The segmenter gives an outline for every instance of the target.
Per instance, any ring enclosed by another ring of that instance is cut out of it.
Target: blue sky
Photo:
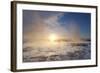
[[[84,13],[68,12],[61,12],[45,11],[41,11],[27,10],[23,10],[23,29],[24,33],[28,33],[33,32],[34,34],[34,31],[39,31],[36,33],[40,32],[38,33],[42,34],[40,30],[38,29],[41,29],[42,30],[42,27],[44,31],[45,28],[45,31],[49,31],[44,33],[50,33],[52,32],[63,35],[67,33],[71,34],[70,33],[74,34],[72,33],[74,31],[78,31],[78,32],[82,39],[83,38],[90,38],[91,34],[90,35],[91,31],[90,32],[91,28],[91,14],[89,13]],[[38,23],[38,27],[37,25]],[[71,32],[69,31],[73,31]]]
[[[69,24],[66,25],[69,26],[69,25],[72,21],[76,23],[80,30],[81,35],[85,37],[85,36],[90,37],[91,27],[91,15],[88,13],[76,13],[68,12],[66,13],[65,13],[63,17],[62,17],[60,21],[62,24],[62,26],[64,26],[67,24],[63,24],[64,22]]]

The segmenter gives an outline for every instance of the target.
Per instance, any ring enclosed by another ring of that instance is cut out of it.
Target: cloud
[[[80,34],[79,30],[80,32],[78,25],[73,21],[69,24],[66,23],[65,26],[62,26],[62,23],[59,21],[62,20],[62,16],[63,18],[65,13],[59,12],[50,12],[38,11],[34,11],[31,13],[32,19],[30,19],[32,23],[31,24],[27,24],[27,26],[23,24],[24,26],[23,35],[23,39],[26,43],[24,44],[28,43],[33,42],[37,40],[47,40],[49,35],[53,33],[54,34],[56,34],[60,37],[58,38],[67,39],[72,39],[74,40],[75,38],[75,41],[79,39],[80,38]]]
[[[44,14],[48,12],[41,12],[43,13],[39,12],[33,12],[33,15],[31,16],[35,16],[34,17],[32,21],[32,24],[26,24],[30,26],[25,27],[27,26],[24,26],[24,29],[26,30],[23,31],[24,35],[24,39],[28,39],[30,41],[34,39],[43,39],[47,38],[49,34],[54,33],[60,35],[58,36],[62,36],[63,34],[63,36],[67,34],[68,33],[66,29],[62,26],[61,25],[60,21],[59,23],[60,18],[65,14],[63,13],[51,13],[47,15]]]

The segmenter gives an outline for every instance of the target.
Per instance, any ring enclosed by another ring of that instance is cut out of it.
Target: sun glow
[[[54,42],[58,39],[56,34],[50,34],[49,36],[49,40],[52,42]]]

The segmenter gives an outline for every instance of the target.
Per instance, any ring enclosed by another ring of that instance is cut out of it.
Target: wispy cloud
[[[33,12],[33,15],[31,16],[35,16],[34,17],[32,21],[32,24],[28,24],[31,26],[26,26],[28,27],[24,26],[25,31],[24,29],[24,39],[33,40],[34,39],[38,39],[43,38],[41,39],[48,37],[49,34],[54,33],[59,35],[60,36],[64,35],[62,36],[64,36],[68,34],[67,29],[66,31],[65,27],[61,26],[61,23],[59,22],[60,18],[65,14],[63,13],[55,13],[57,14],[53,13],[49,14],[50,15],[45,15],[45,11],[44,13],[42,12],[43,13],[37,12]]]

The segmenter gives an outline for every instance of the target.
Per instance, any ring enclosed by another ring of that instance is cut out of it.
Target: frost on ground
[[[36,46],[35,42],[34,45],[30,47],[26,46],[23,48],[23,62],[35,62],[50,61],[55,61],[70,60],[77,60],[90,59],[91,57],[91,50],[90,43],[84,44],[80,43],[82,44],[71,44],[65,43],[55,44],[51,46],[52,45],[48,45],[48,46],[41,44],[43,43],[37,44],[40,46]]]

